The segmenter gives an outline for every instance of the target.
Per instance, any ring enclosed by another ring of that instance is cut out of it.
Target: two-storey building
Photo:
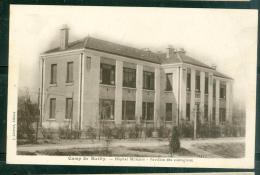
[[[148,50],[134,48],[95,38],[89,37],[73,42],[69,43],[69,31],[67,27],[61,28],[60,46],[44,53],[40,55],[41,69],[41,96],[40,100],[41,122],[44,127],[58,128],[71,122],[78,129],[83,130],[88,126],[97,127],[102,123],[113,125],[121,125],[146,124],[147,126],[156,128],[163,125],[170,127],[177,125],[184,121],[192,122],[195,116],[199,122],[208,122],[217,124],[221,124],[231,120],[232,112],[232,79],[217,71],[215,67],[209,66],[187,55],[184,50],[179,50],[169,47],[167,53],[155,53]]]

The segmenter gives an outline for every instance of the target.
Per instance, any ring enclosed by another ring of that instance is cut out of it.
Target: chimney
[[[212,65],[211,67],[215,70],[217,69],[217,65],[213,64]]]
[[[173,48],[170,44],[167,49],[168,50],[167,53],[167,59],[171,58],[172,57],[176,54],[176,50],[177,49]]]
[[[67,25],[63,25],[61,29],[60,30],[60,48],[61,50],[65,50],[68,46],[69,33],[69,29]]]

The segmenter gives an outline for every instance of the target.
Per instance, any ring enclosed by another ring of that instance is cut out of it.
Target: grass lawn
[[[194,146],[198,148],[212,153],[223,157],[226,158],[241,158],[245,156],[245,144],[243,143],[208,143],[205,143],[201,144],[194,144]]]

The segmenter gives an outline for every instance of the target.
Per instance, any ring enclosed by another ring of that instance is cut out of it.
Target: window
[[[219,119],[220,123],[222,123],[226,121],[226,109],[224,108],[219,108]]]
[[[208,119],[208,105],[206,103],[204,106],[204,121],[206,121],[207,123]]]
[[[205,78],[205,94],[208,94],[209,81],[209,77],[207,75]]]
[[[91,57],[87,57],[86,60],[86,68],[88,72],[91,68]]]
[[[224,84],[220,84],[220,98],[225,99],[226,97],[226,85]]]
[[[122,101],[122,119],[125,120],[135,120],[135,101]]]
[[[186,117],[187,121],[190,121],[190,104],[188,102],[186,105]]]
[[[166,103],[166,116],[165,120],[168,121],[172,121],[172,103]]]
[[[126,87],[130,87],[135,88],[136,86],[136,70],[134,69],[127,68],[123,68],[123,86]]]
[[[216,95],[216,81],[214,79],[213,84],[213,96],[215,99]]]
[[[114,120],[114,100],[106,99],[100,99],[100,116],[101,120]]]
[[[153,120],[154,118],[154,103],[152,102],[143,102],[142,107],[142,111],[143,115],[142,116],[142,120]]]
[[[50,83],[52,84],[56,84],[57,82],[57,64],[52,64],[51,67],[51,79]]]
[[[100,80],[101,84],[114,85],[115,85],[115,66],[113,65],[105,64],[101,64],[100,73]]]
[[[166,76],[166,89],[164,90],[169,91],[173,90],[172,89],[173,81],[173,74],[171,73],[167,73]]]
[[[67,81],[65,82],[69,83],[73,82],[73,62],[68,62],[67,65]]]
[[[154,72],[148,72],[144,71],[143,74],[143,88],[146,89],[150,90],[154,90]]]
[[[73,110],[73,102],[72,98],[66,98],[66,110],[65,119],[71,119],[72,118]]]
[[[51,98],[50,101],[50,114],[49,118],[51,119],[55,119],[56,105],[56,99],[55,98]]]
[[[196,92],[200,92],[200,74],[197,70],[196,74],[196,78],[195,87]]]
[[[216,111],[215,107],[213,107],[212,112],[212,120],[215,121],[216,119]]]
[[[191,73],[189,72],[187,72],[187,91],[190,91],[191,89]]]

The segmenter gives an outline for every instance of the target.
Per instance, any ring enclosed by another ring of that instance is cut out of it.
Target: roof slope
[[[135,48],[103,40],[95,38],[88,36],[83,39],[79,40],[69,43],[67,49],[66,47],[66,51],[78,49],[83,49],[85,48],[100,51],[118,55],[127,57],[146,61],[158,64],[180,63],[185,63],[203,67],[214,70],[213,68],[189,56],[184,53],[186,52],[176,52],[169,58],[168,59],[165,53],[157,53],[145,50]],[[50,53],[65,51],[60,49],[60,47],[56,47],[56,48],[43,52],[47,54]],[[214,75],[215,76],[231,79],[231,78],[215,70]]]

